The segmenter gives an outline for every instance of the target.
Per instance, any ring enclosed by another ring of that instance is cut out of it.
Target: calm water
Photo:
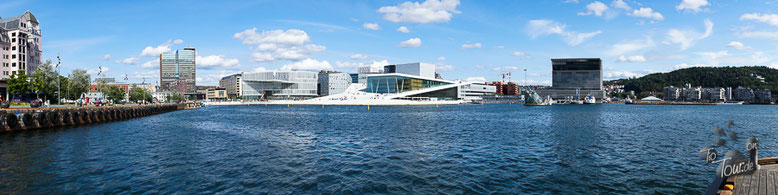
[[[304,194],[315,193],[388,193],[397,194],[420,193],[556,193],[665,193],[700,194],[712,180],[714,167],[696,156],[700,147],[713,144],[712,127],[716,125],[725,126],[727,120],[734,120],[741,135],[760,137],[760,157],[778,156],[778,106],[653,106],[621,105],[557,105],[549,107],[526,107],[518,105],[457,105],[453,106],[379,107],[334,106],[322,108],[318,106],[254,106],[212,107],[174,112],[118,122],[51,130],[0,134],[0,194],[13,193],[171,193],[175,192]],[[728,143],[730,147],[743,151],[744,143]]]

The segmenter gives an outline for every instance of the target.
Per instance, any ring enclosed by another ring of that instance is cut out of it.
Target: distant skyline
[[[550,85],[551,58],[586,57],[603,58],[604,79],[624,78],[694,66],[731,66],[760,65],[777,67],[778,13],[778,1],[717,1],[709,0],[635,1],[630,0],[604,1],[570,0],[538,1],[475,1],[471,0],[385,1],[221,1],[97,1],[89,2],[10,0],[0,2],[0,17],[12,17],[30,10],[40,22],[43,36],[43,57],[55,62],[58,52],[63,58],[62,74],[66,75],[74,68],[86,68],[94,79],[99,65],[104,67],[106,75],[122,82],[126,73],[130,82],[155,82],[159,79],[158,54],[190,46],[197,48],[197,84],[202,85],[217,85],[220,78],[234,73],[282,69],[356,71],[357,66],[419,62],[435,64],[446,80],[502,80],[499,74],[512,72],[512,80],[524,84],[524,68],[528,69],[528,83]]]

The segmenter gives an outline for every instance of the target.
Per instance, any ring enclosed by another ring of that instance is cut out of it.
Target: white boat
[[[633,104],[634,103],[632,99],[628,96],[627,97],[625,100],[625,104]]]
[[[590,95],[587,95],[584,99],[583,103],[586,104],[596,104],[596,98]]]
[[[722,102],[718,102],[715,104],[720,105],[741,105],[745,102],[741,101],[724,101]]]

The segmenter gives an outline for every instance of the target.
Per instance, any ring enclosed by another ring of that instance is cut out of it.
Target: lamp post
[[[61,105],[61,99],[62,101],[61,94],[61,89],[60,72],[59,67],[61,63],[61,59],[58,52],[57,60],[58,60],[56,67],[57,69],[58,90],[57,94],[58,100],[57,98],[58,105]]]

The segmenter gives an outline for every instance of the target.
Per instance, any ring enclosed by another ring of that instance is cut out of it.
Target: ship
[[[594,96],[588,95],[584,98],[583,103],[586,104],[596,104],[596,98]]]

